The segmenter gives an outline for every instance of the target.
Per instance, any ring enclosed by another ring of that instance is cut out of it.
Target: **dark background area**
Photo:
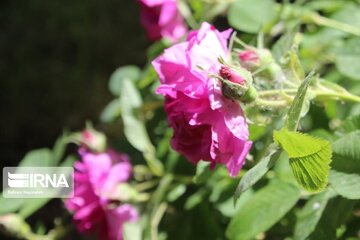
[[[64,128],[71,130],[79,130],[83,128],[85,121],[89,120],[96,124],[99,118],[99,114],[112,97],[107,89],[108,79],[112,72],[119,66],[130,64],[142,66],[146,60],[145,52],[149,44],[139,23],[138,7],[135,0],[125,1],[120,0],[96,1],[79,0],[75,1],[64,0],[58,1],[30,0],[26,1],[2,1],[0,9],[0,104],[0,128],[1,166],[15,166],[27,152],[35,148],[52,147],[55,140],[62,132]]]

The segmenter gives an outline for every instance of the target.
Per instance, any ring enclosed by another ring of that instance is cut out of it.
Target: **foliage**
[[[209,21],[224,28],[216,19],[227,18],[229,25],[239,33],[231,36],[230,47],[235,59],[244,51],[251,50],[260,56],[259,66],[249,65],[251,82],[258,95],[242,106],[248,121],[253,146],[245,164],[237,176],[231,178],[223,165],[214,166],[201,160],[195,167],[171,147],[172,129],[167,125],[163,97],[155,94],[155,90],[159,85],[158,77],[150,62],[172,44],[166,38],[152,44],[147,53],[148,62],[142,69],[132,65],[119,67],[110,77],[108,88],[113,97],[101,114],[99,127],[106,125],[110,145],[129,155],[133,164],[133,180],[127,185],[137,197],[126,201],[137,207],[141,216],[138,222],[125,224],[123,228],[125,240],[152,239],[226,239],[235,240],[258,239],[338,239],[351,240],[359,237],[360,181],[360,82],[359,21],[360,15],[358,1],[323,0],[283,2],[252,0],[221,1],[217,0],[187,1],[179,0],[180,13],[186,16],[187,25],[196,30],[202,21]],[[55,227],[42,232],[24,222],[41,208],[51,199],[10,199],[0,198],[0,214],[15,220],[22,230],[14,230],[0,216],[0,223],[11,234],[21,238],[42,237],[46,239],[65,238],[75,231],[71,226],[69,214],[56,222]],[[53,149],[41,149],[30,151],[18,166],[71,166],[75,159],[73,155],[66,156],[66,150],[72,136],[69,132],[57,140]],[[220,59],[221,63],[230,67],[242,69],[239,65]],[[246,95],[247,88],[241,86],[241,93]],[[224,81],[221,76],[211,76]]]

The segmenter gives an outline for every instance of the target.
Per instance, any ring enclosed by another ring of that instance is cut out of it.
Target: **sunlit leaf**
[[[325,140],[313,137],[309,135],[296,132],[291,132],[284,130],[282,131],[274,131],[274,139],[288,154],[290,161],[290,165],[293,171],[295,177],[300,186],[311,192],[315,192],[323,190],[326,186],[329,173],[332,153],[331,143]]]

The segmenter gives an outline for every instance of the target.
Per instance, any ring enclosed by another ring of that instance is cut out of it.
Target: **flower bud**
[[[88,128],[81,132],[81,134],[80,145],[91,150],[92,151],[97,152],[101,152],[105,151],[106,147],[106,138],[104,134],[95,130],[96,129]]]
[[[91,125],[87,125],[86,129],[81,132],[73,133],[75,134],[70,135],[68,141],[77,144],[86,150],[89,151],[96,153],[104,152],[106,149],[106,136],[102,133],[95,130]]]
[[[245,81],[243,77],[237,73],[231,70],[229,67],[225,66],[221,66],[220,71],[219,69],[219,74],[222,78],[230,81],[236,84],[244,85],[245,83]]]
[[[239,59],[242,66],[247,69],[253,69],[259,66],[260,62],[260,60],[258,54],[253,50],[244,50],[238,54]]]
[[[229,99],[243,102],[248,103],[254,101],[257,97],[257,93],[256,89],[252,85],[252,80],[251,75],[248,71],[239,69],[237,69],[243,73],[239,75],[238,71],[235,71],[226,66],[222,66],[219,71],[219,76],[220,74],[222,84],[221,85],[222,92],[223,96]]]

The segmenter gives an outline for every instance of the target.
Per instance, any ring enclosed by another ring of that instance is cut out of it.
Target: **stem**
[[[168,206],[167,203],[164,202],[160,204],[155,213],[151,221],[151,240],[157,240],[158,238],[158,226]]]
[[[347,92],[333,92],[329,91],[315,90],[309,89],[309,92],[311,92],[316,95],[316,98],[321,97],[334,98],[347,101],[358,102],[360,103],[360,97]],[[266,97],[276,95],[281,95],[282,93],[289,94],[293,94],[297,92],[297,89],[275,89],[271,90],[266,90],[260,91],[258,92],[259,96],[264,97]],[[260,106],[264,101],[268,102],[267,100],[260,100]]]
[[[296,93],[297,91],[297,89],[275,89],[273,90],[268,90],[260,91],[258,92],[259,96],[266,96],[277,95],[281,93],[281,92],[288,93]]]
[[[154,187],[158,185],[159,181],[158,179],[153,179],[155,180],[151,180],[141,183],[135,185],[135,189],[140,192],[147,190]]]
[[[273,108],[279,108],[289,106],[288,101],[282,100],[266,100],[259,98],[257,100],[256,98],[255,104],[259,106]]]
[[[308,17],[310,18],[309,20],[316,24],[323,26],[329,27],[345,32],[358,36],[360,36],[360,29],[348,24],[341,22],[328,18],[322,16],[318,14],[312,14],[312,15]]]
[[[198,24],[194,18],[193,17],[188,5],[183,1],[178,1],[178,8],[180,13],[184,18],[187,23],[192,29],[196,29],[198,28]]]
[[[316,97],[321,97],[336,98],[342,100],[344,100],[356,102],[360,103],[360,97],[349,93],[335,93],[319,91],[313,91],[316,95]]]

